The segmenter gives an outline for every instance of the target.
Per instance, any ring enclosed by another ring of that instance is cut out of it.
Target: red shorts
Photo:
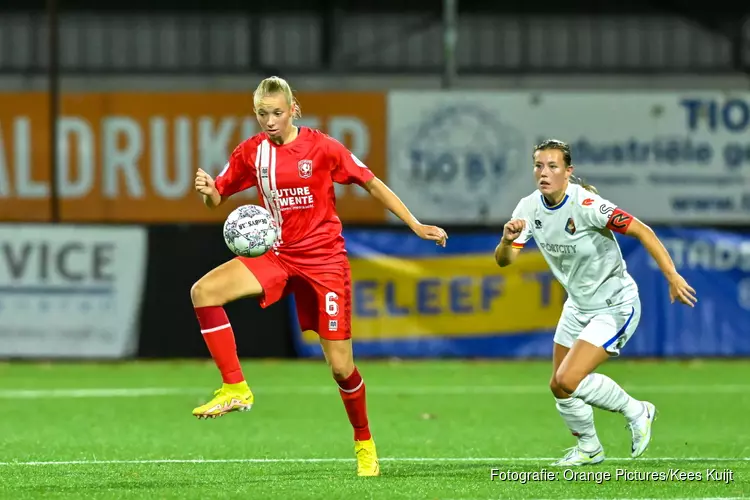
[[[286,255],[276,255],[272,250],[259,257],[253,258],[237,257],[253,274],[259,282],[264,292],[259,299],[261,307],[265,308],[291,293],[295,295],[297,314],[302,331],[315,331],[321,338],[329,340],[345,340],[351,338],[351,273],[348,260],[344,257],[322,262],[317,260],[293,258]]]

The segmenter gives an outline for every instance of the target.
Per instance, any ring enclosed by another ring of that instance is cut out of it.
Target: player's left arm
[[[364,183],[363,187],[372,196],[379,201],[390,211],[408,225],[420,238],[433,241],[444,247],[448,238],[447,233],[442,228],[435,226],[422,224],[417,219],[410,211],[399,197],[381,180],[375,176]]]
[[[448,238],[447,233],[441,228],[420,223],[399,197],[360,160],[339,142],[330,138],[330,150],[336,166],[333,171],[333,181],[342,184],[357,184],[367,191],[372,197],[376,199],[401,220],[422,239],[431,240],[444,247]]]
[[[641,221],[618,208],[613,215],[620,214],[623,220],[628,219],[623,234],[638,239],[657,264],[669,283],[670,299],[673,304],[676,299],[692,308],[697,301],[695,291],[677,271],[674,263],[666,248],[652,229]]]
[[[674,263],[667,250],[653,230],[647,225],[626,211],[610,202],[598,196],[588,196],[581,204],[585,218],[596,227],[609,229],[614,232],[638,239],[657,264],[667,280],[669,284],[671,302],[678,298],[682,303],[693,307],[696,301],[695,291],[677,271]]]

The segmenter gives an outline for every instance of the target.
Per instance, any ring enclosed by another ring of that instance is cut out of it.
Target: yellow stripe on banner
[[[432,258],[402,258],[387,256],[364,259],[356,258],[351,260],[353,289],[352,330],[355,339],[393,339],[413,337],[460,337],[499,334],[514,334],[554,328],[557,323],[565,296],[563,289],[554,278],[538,250],[520,254],[513,266],[498,268],[491,255]],[[303,339],[308,342],[317,342],[317,336],[312,332],[304,332]]]

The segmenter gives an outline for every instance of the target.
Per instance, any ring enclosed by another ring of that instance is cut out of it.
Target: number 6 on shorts
[[[334,292],[328,292],[325,296],[325,310],[329,316],[337,316],[339,311],[339,306],[337,302],[338,300],[338,295]]]

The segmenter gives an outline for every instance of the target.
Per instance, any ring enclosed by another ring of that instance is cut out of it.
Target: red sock
[[[203,337],[214,360],[222,375],[223,383],[232,384],[242,382],[244,378],[238,358],[234,334],[231,325],[223,307],[219,306],[211,306],[207,307],[196,307],[195,312],[198,319]]]
[[[371,438],[366,407],[366,398],[365,385],[361,376],[356,367],[348,379],[337,381],[340,393],[343,402],[350,422],[354,430],[354,440],[359,441],[367,440]]]

